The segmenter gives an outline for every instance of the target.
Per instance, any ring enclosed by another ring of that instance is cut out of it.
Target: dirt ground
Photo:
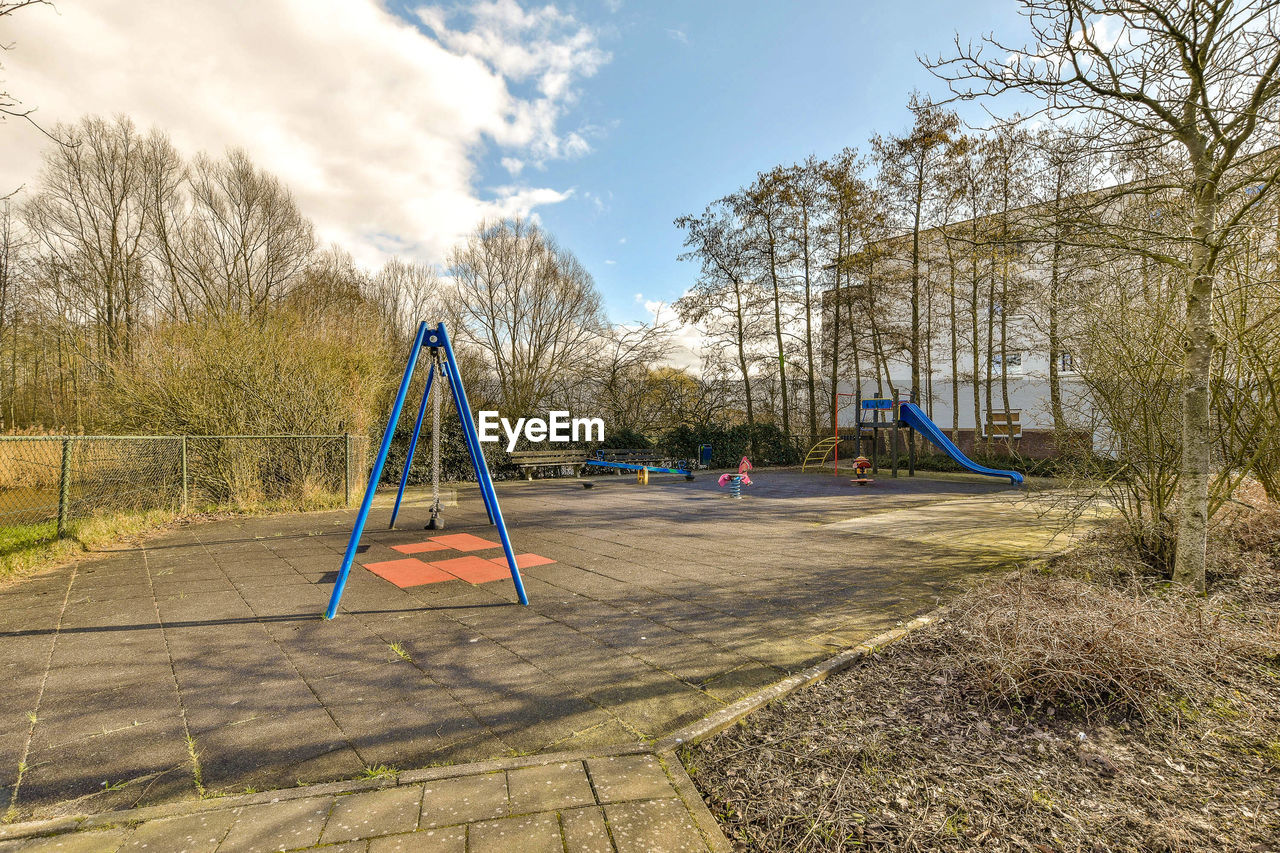
[[[1130,714],[1097,714],[1046,703],[1015,708],[965,687],[947,662],[955,625],[944,620],[833,678],[766,707],[728,731],[684,752],[685,765],[727,834],[742,850],[819,850],[1236,851],[1280,851],[1280,672],[1273,657],[1242,677],[1218,677],[1211,694],[1194,703],[1164,698],[1147,724]]]

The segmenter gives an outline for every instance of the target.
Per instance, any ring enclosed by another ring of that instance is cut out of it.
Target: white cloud
[[[645,310],[650,316],[650,323],[671,323],[673,330],[670,346],[662,363],[673,367],[684,368],[696,375],[700,373],[705,342],[705,338],[702,332],[692,325],[680,323],[677,315],[671,304],[661,300],[647,300],[640,292],[635,296],[637,303],[642,303]]]
[[[617,261],[613,259],[607,259],[603,262],[607,265],[616,265]]]
[[[514,177],[529,163],[585,154],[590,148],[580,132],[563,133],[558,126],[579,82],[608,61],[592,30],[551,5],[525,11],[512,0],[480,3],[463,16],[428,6],[414,11],[430,31],[391,15],[378,0],[263,0],[231,6],[194,0],[96,0],[32,8],[6,19],[5,88],[20,95],[42,125],[73,121],[87,114],[129,114],[141,127],[160,126],[186,154],[238,146],[291,187],[304,211],[316,221],[319,238],[348,246],[362,263],[377,263],[391,251],[435,261],[481,217],[522,213],[569,198],[573,190],[514,185],[483,193],[475,187],[478,158],[492,147],[503,153],[502,166]],[[34,128],[12,121],[4,127],[5,153],[0,159],[0,189],[32,184],[47,140]]]
[[[683,44],[689,44],[689,39],[687,33],[679,29],[667,29],[666,31],[668,36],[672,39]]]

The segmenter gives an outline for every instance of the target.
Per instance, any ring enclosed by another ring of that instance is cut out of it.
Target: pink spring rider
[[[745,455],[739,465],[737,474],[728,473],[721,475],[718,481],[718,485],[723,488],[727,485],[729,489],[729,497],[740,500],[742,496],[742,487],[753,483],[747,473],[754,468]]]

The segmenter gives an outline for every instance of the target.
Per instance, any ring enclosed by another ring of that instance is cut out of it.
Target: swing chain
[[[432,524],[435,523],[440,511],[440,467],[441,431],[441,402],[444,392],[444,385],[447,381],[442,355],[437,350],[434,354],[435,383],[432,392],[432,446],[431,457],[432,479],[432,497],[430,511]]]

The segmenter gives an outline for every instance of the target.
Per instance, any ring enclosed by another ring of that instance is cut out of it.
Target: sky
[[[1,56],[0,87],[21,98],[45,127],[91,114],[127,114],[144,128],[159,126],[186,154],[238,146],[288,184],[323,240],[339,243],[371,270],[392,254],[440,264],[454,243],[485,216],[533,215],[591,270],[614,322],[649,320],[692,286],[695,264],[677,261],[682,236],[671,222],[742,186],[759,171],[855,146],[866,152],[871,134],[901,132],[909,123],[905,100],[913,88],[942,97],[946,88],[918,63],[917,54],[948,52],[957,31],[966,42],[992,30],[1007,36],[1023,32],[1013,0],[862,2],[855,0],[691,2],[612,0],[547,4],[510,0],[447,4],[384,0],[57,0],[56,7],[34,7],[0,20],[0,41],[12,47]],[[0,189],[34,184],[46,138],[26,123],[11,120],[0,126]],[[981,123],[981,109],[964,104],[962,116]]]

